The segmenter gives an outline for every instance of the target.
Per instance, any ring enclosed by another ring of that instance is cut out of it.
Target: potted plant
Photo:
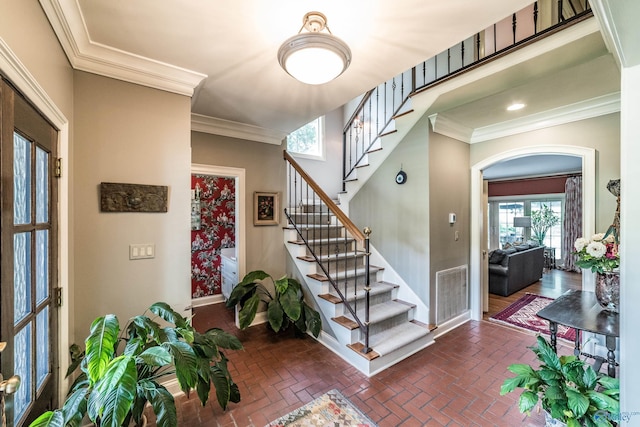
[[[616,235],[612,233],[610,234],[599,233],[594,235],[589,239],[581,237],[576,240],[574,244],[576,259],[575,264],[579,267],[590,270],[596,274],[596,284],[595,291],[596,297],[600,305],[607,311],[615,312],[619,312],[620,283],[619,270],[620,260]]]
[[[297,332],[302,333],[309,331],[317,338],[321,329],[321,323],[320,314],[305,302],[301,285],[296,279],[285,277],[275,280],[268,274],[260,270],[249,272],[234,288],[226,304],[230,308],[239,306],[238,316],[240,329],[245,329],[250,326],[255,317],[261,302],[267,304],[267,316],[270,327],[276,332],[287,329],[292,324]],[[272,281],[275,292],[275,296],[260,282],[268,278]]]
[[[544,245],[546,234],[550,228],[556,225],[560,222],[560,219],[548,205],[543,204],[539,210],[532,211],[531,216],[531,224],[532,238],[538,242],[540,246]]]
[[[177,425],[176,406],[172,395],[159,381],[174,373],[181,388],[187,395],[194,387],[203,406],[207,401],[213,383],[218,402],[224,410],[229,402],[240,402],[239,389],[232,379],[227,366],[227,359],[219,348],[241,349],[242,345],[236,337],[216,327],[203,333],[196,331],[187,319],[176,312],[166,303],[159,302],[152,305],[148,310],[163,321],[162,325],[144,314],[131,318],[122,333],[117,318],[112,314],[94,319],[83,351],[76,345],[71,346],[72,363],[67,372],[67,377],[79,369],[80,373],[74,381],[62,408],[46,412],[31,423],[31,427],[48,426],[52,427],[79,426],[85,415],[99,427],[113,427],[128,426],[131,422],[140,423],[146,403],[150,404],[157,418],[158,427],[173,427]]]
[[[596,372],[589,364],[575,356],[558,356],[543,337],[537,336],[537,346],[531,347],[541,364],[538,369],[526,364],[512,364],[507,368],[517,376],[505,380],[501,387],[500,394],[504,395],[518,388],[523,388],[518,404],[520,412],[529,414],[539,401],[546,413],[552,418],[566,424],[568,427],[589,426],[613,426],[611,422],[619,415],[619,380]]]

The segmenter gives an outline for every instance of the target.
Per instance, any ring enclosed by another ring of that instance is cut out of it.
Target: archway
[[[471,293],[470,297],[471,319],[476,320],[482,320],[482,286],[481,276],[482,272],[481,265],[482,261],[481,246],[484,207],[482,203],[483,170],[496,163],[502,161],[530,155],[551,154],[572,155],[582,158],[583,188],[583,235],[591,235],[595,229],[595,191],[596,187],[595,160],[595,149],[576,146],[554,145],[536,145],[505,151],[489,157],[471,166],[471,212],[470,281]],[[592,289],[594,285],[592,275],[582,275],[582,285],[584,289]]]

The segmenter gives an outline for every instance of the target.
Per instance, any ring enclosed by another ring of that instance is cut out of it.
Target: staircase
[[[285,230],[285,245],[306,286],[308,301],[312,298],[323,319],[323,330],[318,340],[367,375],[373,375],[433,343],[432,327],[416,319],[416,302],[399,300],[398,296],[400,285],[384,281],[385,268],[369,265],[368,236],[359,231],[331,200],[313,183],[307,183],[305,174],[298,171],[298,165],[285,153],[285,158],[291,166],[289,174],[295,187],[285,210],[290,225]]]

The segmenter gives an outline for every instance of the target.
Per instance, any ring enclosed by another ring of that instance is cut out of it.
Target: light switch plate
[[[148,243],[144,244],[129,244],[129,259],[131,260],[148,259],[155,258],[155,244]]]

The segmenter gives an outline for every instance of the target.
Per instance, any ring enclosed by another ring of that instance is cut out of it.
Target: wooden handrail
[[[283,158],[291,164],[298,173],[315,192],[325,204],[328,208],[337,218],[354,239],[363,245],[365,241],[365,235],[334,202],[322,189],[302,168],[285,149],[283,152]]]

